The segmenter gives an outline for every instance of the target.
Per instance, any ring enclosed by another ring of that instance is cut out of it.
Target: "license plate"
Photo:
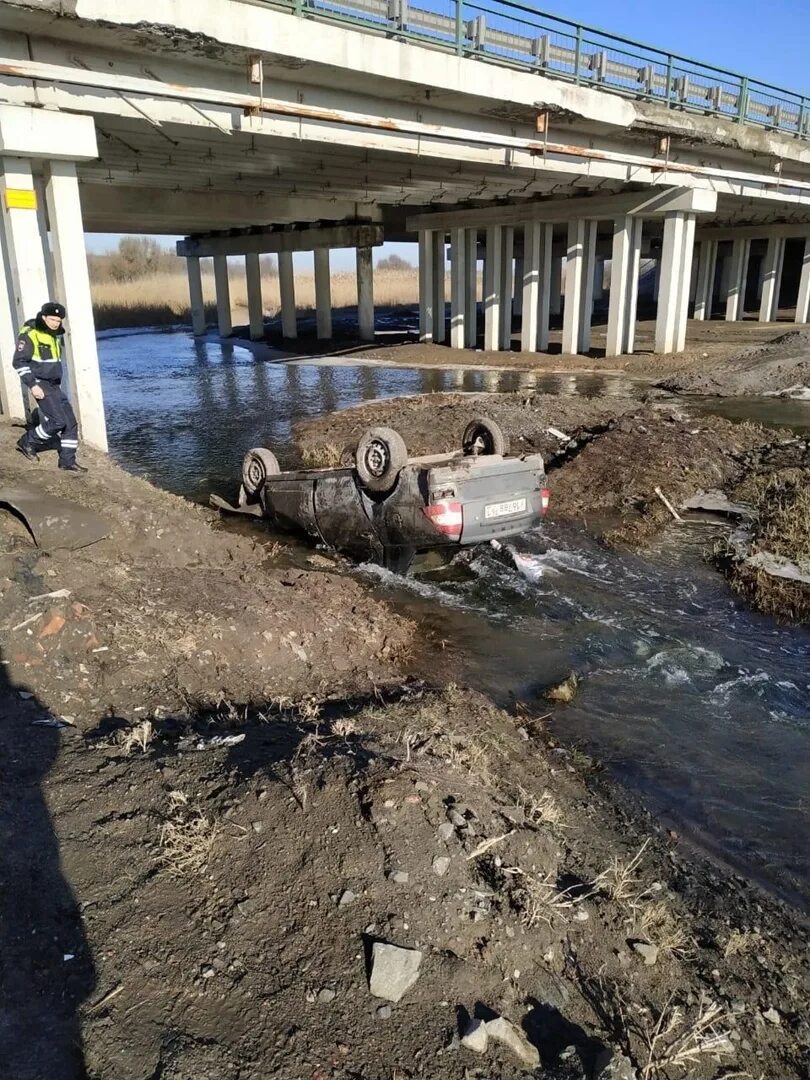
[[[489,520],[521,513],[526,511],[526,499],[523,498],[485,506],[485,519]]]

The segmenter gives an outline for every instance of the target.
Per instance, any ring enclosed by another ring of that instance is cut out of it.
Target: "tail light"
[[[432,503],[424,508],[424,512],[438,532],[450,538],[459,539],[461,535],[463,524],[462,503],[453,501],[444,500]]]
[[[547,488],[542,488],[540,492],[541,496],[541,510],[542,514],[546,513],[548,508],[550,496],[550,490]]]

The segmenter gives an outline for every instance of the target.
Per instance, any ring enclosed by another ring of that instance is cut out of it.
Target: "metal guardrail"
[[[663,104],[667,107],[752,124],[810,140],[810,97],[786,90],[551,15],[510,0],[490,0],[486,3],[469,0],[435,0],[436,10],[412,5],[409,0],[262,0],[270,6],[292,11],[296,15],[373,30],[390,38],[424,44],[517,69],[534,72],[610,92]]]

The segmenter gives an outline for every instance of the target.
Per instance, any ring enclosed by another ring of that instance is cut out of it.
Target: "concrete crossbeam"
[[[206,324],[200,262],[198,257],[192,256],[186,258],[186,263],[189,287],[190,308],[192,321],[192,331],[195,336],[203,336],[206,331]]]
[[[760,239],[766,239],[772,237],[797,238],[810,237],[810,222],[799,222],[778,224],[766,223],[758,225],[745,225],[714,227],[710,226],[702,226],[696,230],[696,240],[701,242],[705,240],[724,241],[732,241],[739,238]]]
[[[700,245],[694,312],[694,319],[700,321],[711,319],[714,286],[718,249],[718,240],[702,239]]]
[[[659,353],[672,353],[684,351],[688,311],[688,303],[695,230],[695,215],[677,211],[666,216],[663,243],[660,262],[660,282],[655,341],[655,351]]]
[[[281,309],[282,333],[283,338],[291,340],[297,338],[297,324],[294,268],[292,252],[279,252],[278,257],[279,285]]]
[[[637,307],[638,285],[643,223],[641,219],[626,215],[614,221],[614,230],[609,301],[606,356],[610,357],[633,353]]]
[[[563,326],[562,349],[564,354],[586,353],[590,350],[595,258],[596,221],[580,218],[569,223],[565,286],[565,302],[563,312]]]
[[[786,241],[786,237],[779,235],[774,235],[769,237],[764,266],[764,271],[759,319],[760,322],[774,322],[777,316],[781,287]]]
[[[810,236],[805,242],[795,318],[796,323],[806,323],[810,321]]]
[[[27,158],[78,161],[95,160],[99,155],[93,117],[86,115],[78,115],[41,109],[7,105],[0,105],[0,155]]]
[[[246,283],[249,318],[249,332],[251,340],[262,340],[264,336],[264,316],[262,292],[260,257],[255,253],[245,254],[245,263]]]
[[[241,255],[253,253],[304,252],[327,248],[368,248],[381,245],[384,239],[382,225],[343,225],[329,228],[311,228],[269,231],[214,237],[189,237],[177,242],[176,251],[179,256],[195,255],[199,257],[222,255]]]
[[[751,238],[743,237],[733,240],[728,286],[726,294],[726,308],[725,317],[726,321],[737,321],[742,319],[744,315],[744,306],[750,256]]]
[[[314,252],[314,276],[316,300],[316,329],[318,340],[328,340],[332,338],[331,274],[330,269],[330,254],[328,248],[316,248]]]
[[[361,341],[373,342],[375,337],[375,322],[373,288],[373,272],[372,247],[358,247],[356,257],[357,292],[358,300],[358,333]]]
[[[223,255],[214,256],[214,274],[217,312],[218,332],[221,337],[228,337],[232,332],[232,321],[227,257]]]
[[[67,310],[66,331],[66,358],[74,408],[83,440],[99,450],[106,451],[108,444],[89,277],[84,242],[84,230],[75,163],[63,160],[50,161],[46,171],[46,191],[57,289]]]

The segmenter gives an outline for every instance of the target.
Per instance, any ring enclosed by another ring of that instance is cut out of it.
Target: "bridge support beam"
[[[614,221],[614,226],[606,353],[610,357],[633,353],[637,307],[639,273],[643,223],[641,219],[628,215]]]
[[[700,321],[711,319],[715,276],[717,260],[718,244],[717,240],[703,239],[700,245],[694,312],[694,319]]]
[[[499,290],[500,294],[499,311],[500,316],[499,343],[500,349],[507,351],[511,349],[514,281],[514,227],[510,226],[503,227]]]
[[[186,258],[186,265],[189,289],[190,310],[192,323],[192,331],[195,336],[203,336],[206,331],[206,324],[200,261],[199,257],[191,256]]]
[[[469,348],[475,348],[477,344],[477,285],[478,233],[476,229],[466,229],[465,252],[465,345]]]
[[[419,251],[418,262],[419,284],[419,334],[420,342],[427,343],[433,342],[434,326],[434,312],[435,292],[433,282],[433,239],[431,230],[420,230],[418,234],[418,243]]]
[[[433,271],[432,276],[434,293],[433,308],[433,342],[442,344],[446,339],[446,267],[445,232],[441,230],[432,232],[433,245],[432,250]]]
[[[806,238],[805,242],[799,288],[795,319],[796,323],[807,323],[810,319],[810,238]]]
[[[688,304],[695,230],[695,214],[683,211],[670,211],[665,216],[663,245],[660,262],[660,285],[655,340],[655,351],[661,353],[680,352],[684,350],[688,312]]]
[[[595,265],[596,221],[582,218],[569,222],[563,324],[562,353],[567,354],[585,353],[590,350]]]
[[[551,316],[560,317],[562,310],[562,290],[563,268],[563,257],[552,255],[549,297],[549,311]]]
[[[769,237],[764,267],[764,274],[759,318],[759,322],[768,322],[775,321],[777,317],[782,277],[786,240],[785,236],[773,235]]]
[[[249,334],[251,340],[264,340],[264,318],[261,275],[260,256],[256,253],[247,253],[245,257],[245,267],[249,320]]]
[[[358,305],[358,328],[360,341],[373,342],[375,338],[375,322],[373,288],[373,273],[372,248],[365,246],[356,248],[357,287]]]
[[[218,332],[221,337],[228,337],[232,332],[232,320],[230,298],[230,291],[227,260],[226,255],[218,255],[213,257],[217,313]]]
[[[291,252],[278,252],[279,289],[281,309],[282,337],[291,340],[297,338],[297,326],[293,256]]]
[[[314,253],[314,271],[316,310],[316,331],[318,340],[330,340],[332,335],[331,285],[330,264],[330,254],[328,248],[315,248]]]
[[[466,256],[467,240],[467,230],[463,228],[454,228],[450,232],[451,285],[450,346],[455,349],[464,349],[467,341],[466,322],[468,314],[467,291],[467,260]]]
[[[521,349],[528,352],[544,351],[548,348],[552,258],[553,224],[530,222],[524,227],[524,248],[523,271],[521,286],[522,300]]]
[[[487,228],[484,267],[484,350],[497,352],[500,346],[501,304],[501,268],[503,256],[503,237],[504,227],[495,225]]]
[[[726,295],[726,310],[725,317],[726,321],[737,321],[742,319],[744,315],[745,296],[750,255],[751,241],[749,237],[739,237],[733,241],[728,284]]]

